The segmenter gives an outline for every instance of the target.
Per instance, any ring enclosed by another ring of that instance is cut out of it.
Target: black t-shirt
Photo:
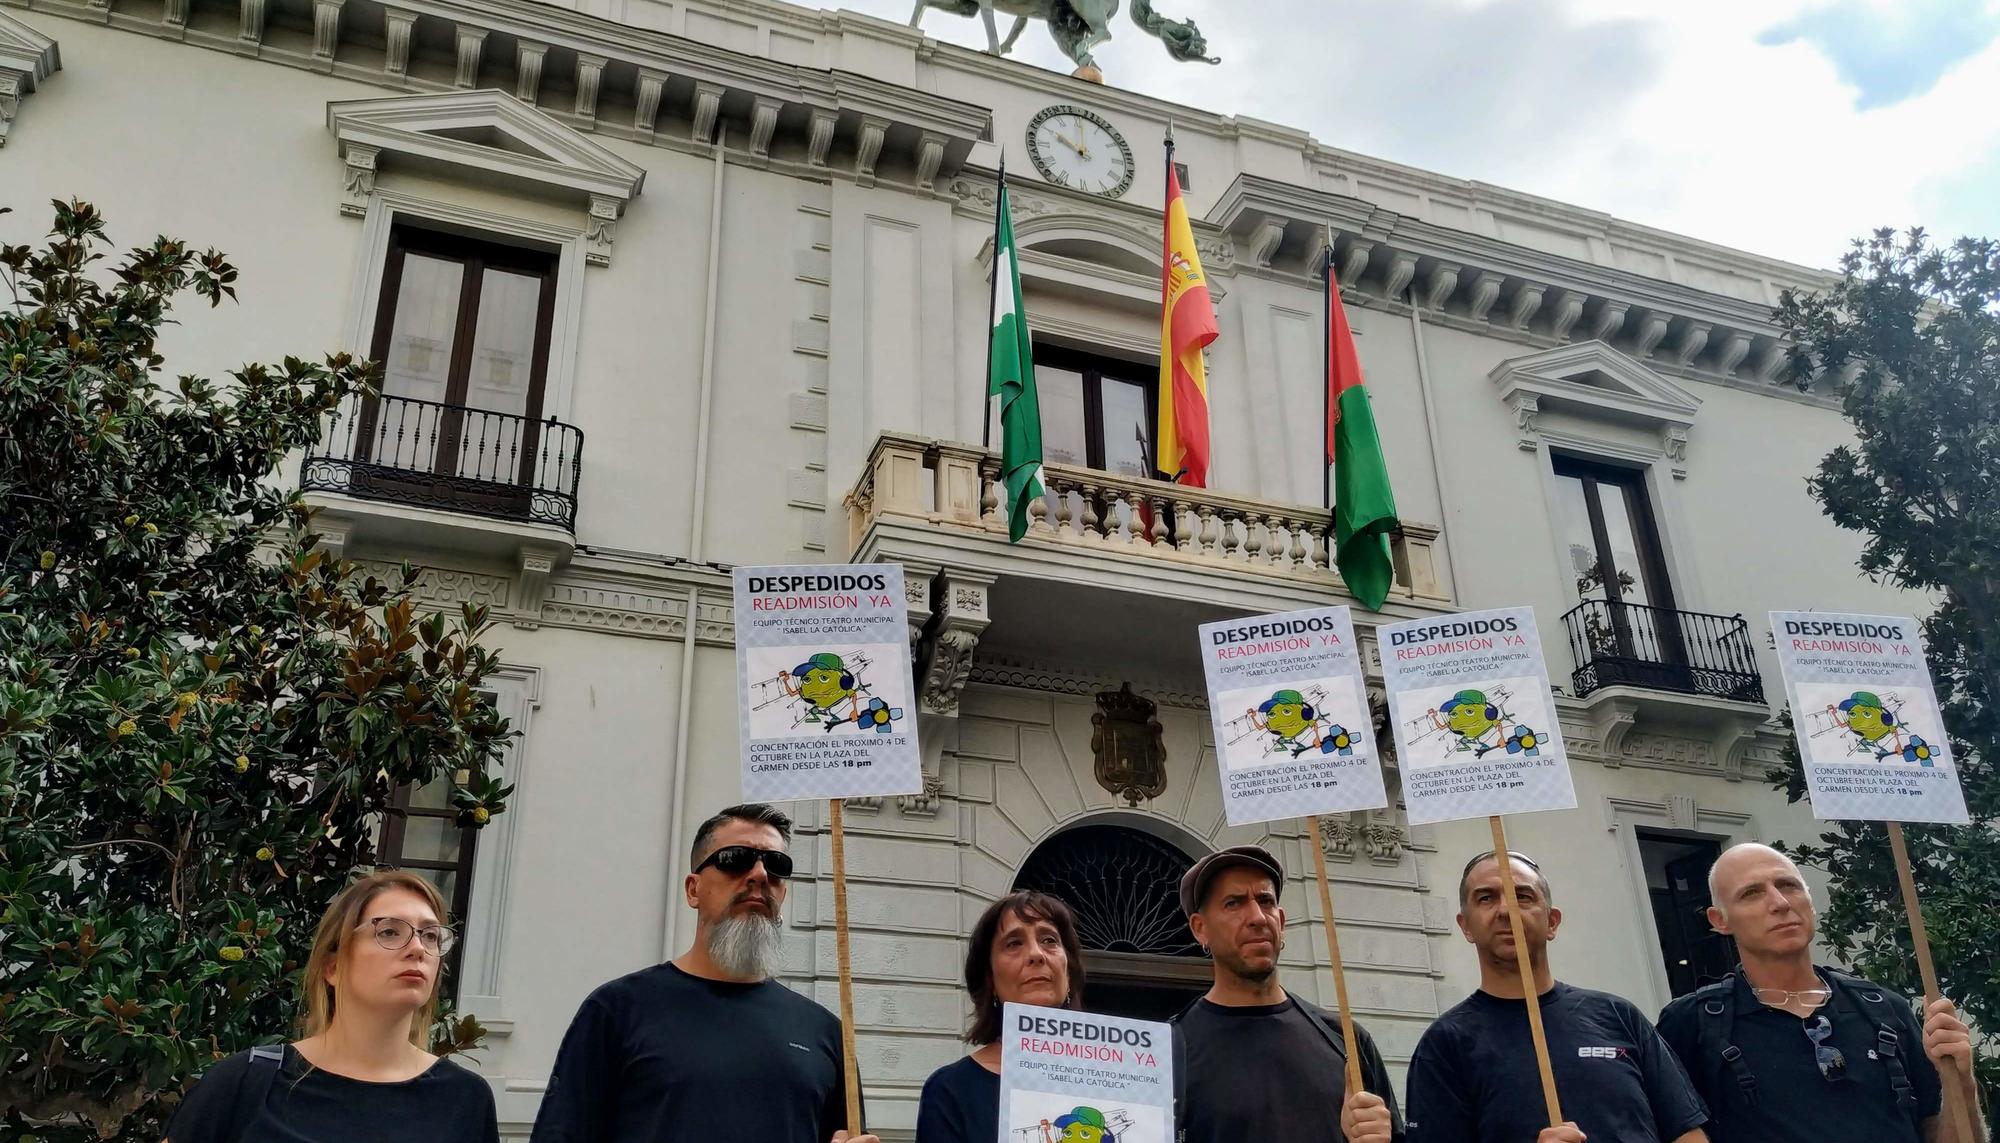
[[[1000,1078],[997,1073],[989,1071],[969,1055],[933,1072],[924,1085],[920,1098],[915,1143],[992,1143],[998,1137]]]
[[[345,1143],[363,1139],[376,1143],[495,1143],[499,1137],[492,1089],[484,1079],[444,1058],[416,1078],[400,1082],[368,1082],[313,1068],[288,1044],[281,1064],[253,1063],[248,1051],[228,1057],[211,1068],[189,1093],[171,1120],[166,1138],[174,1143]],[[276,1069],[276,1076],[260,1076],[263,1069]]]
[[[1558,983],[1541,997],[1542,1017],[1563,1116],[1576,1123],[1594,1143],[1668,1143],[1705,1122],[1707,1111],[1671,1051],[1635,1006],[1613,995]],[[1407,1088],[1411,1143],[1530,1143],[1549,1125],[1524,1002],[1477,991],[1436,1020],[1421,1038],[1411,1061]]]
[[[1938,1115],[1942,1099],[1938,1072],[1922,1050],[1922,1033],[1909,1000],[1864,981],[1858,998],[1839,988],[1819,1013],[1827,1016],[1833,1032],[1826,1044],[1840,1051],[1844,1060],[1843,1077],[1831,1082],[1819,1072],[1814,1046],[1805,1033],[1806,1020],[1757,1001],[1740,972],[1724,996],[1681,996],[1660,1013],[1659,1032],[1679,1058],[1712,1111],[1708,1131],[1713,1143],[1916,1143],[1921,1137],[1909,1113],[1896,1107],[1890,1074],[1878,1051],[1879,1026],[1886,1022],[1898,1038],[1897,1052],[1916,1096],[1919,1117]],[[1718,1047],[1715,1060],[1705,1059],[1699,1044],[1702,1003],[1711,998],[1730,1004],[1720,1043],[1736,1045],[1756,1086],[1756,1105],[1745,1104],[1739,1082],[1723,1068]]]
[[[600,985],[583,1003],[564,1037],[534,1127],[532,1143],[668,1143],[698,1139],[705,1143],[828,1143],[835,1131],[847,1128],[839,1019],[820,1005],[777,982],[738,983],[697,978],[667,962]]]
[[[1345,1143],[1338,1120],[1345,1095],[1345,1063],[1340,1049],[1300,1010],[1303,1003],[1289,998],[1275,1005],[1225,1006],[1201,998],[1176,1021],[1175,1031],[1182,1050],[1174,1065],[1184,1071],[1184,1093],[1178,1113],[1179,1139],[1191,1143]],[[1393,1087],[1372,1037],[1358,1025],[1355,1029],[1363,1082],[1369,1091],[1382,1097],[1396,1115]],[[1314,1009],[1335,1039],[1340,1036],[1340,1022],[1335,1014]],[[1395,1118],[1395,1137],[1403,1137],[1402,1120]]]

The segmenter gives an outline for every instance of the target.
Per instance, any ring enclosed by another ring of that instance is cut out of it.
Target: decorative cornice
[[[1610,246],[1599,261],[1570,257],[1411,217],[1350,194],[1295,185],[1257,175],[1240,174],[1209,210],[1208,217],[1218,228],[1264,252],[1318,250],[1329,232],[1343,254],[1343,288],[1355,297],[1378,296],[1395,301],[1416,280],[1416,302],[1446,318],[1537,342],[1560,344],[1570,336],[1614,343],[1635,358],[1645,359],[1673,333],[1667,354],[1675,371],[1730,380],[1757,344],[1776,345],[1782,336],[1767,303],[1712,292],[1608,265]],[[1816,277],[1808,270],[1758,262],[1758,273],[1781,269],[1786,282],[1805,282]],[[1595,233],[1609,225],[1608,217],[1579,214],[1569,222]],[[1761,369],[1739,380],[1762,385],[1771,375]],[[1405,183],[1422,173],[1401,170]],[[1259,269],[1286,269],[1259,261]]]
[[[1131,680],[1134,692],[1165,706],[1206,710],[1206,692],[1153,683],[1138,679],[1126,680],[1076,669],[1070,666],[1036,663],[1004,653],[982,652],[972,663],[968,681],[983,684],[1088,697],[1107,690],[1116,690],[1122,682]]]
[[[858,150],[865,117],[885,123],[883,148],[897,157],[896,178],[908,190],[929,194],[916,177],[950,178],[991,129],[992,113],[983,107],[857,73],[797,65],[529,0],[397,0],[386,9],[379,33],[350,17],[326,28],[335,40],[302,46],[240,39],[241,21],[232,21],[227,32],[188,26],[186,0],[167,0],[163,16],[90,7],[89,0],[3,0],[10,4],[233,53],[250,52],[262,62],[306,68],[398,91],[448,91],[470,71],[474,84],[485,61],[472,41],[536,45],[531,63],[509,60],[518,70],[507,87],[525,100],[538,98],[541,65],[552,48],[562,59],[602,60],[596,101],[580,90],[578,109],[550,109],[551,114],[584,130],[603,129],[650,144],[683,150],[706,149],[706,134],[668,132],[659,122],[594,124],[596,106],[646,106],[648,78],[659,81],[650,102],[656,116],[669,75],[680,85],[707,84],[728,97],[729,114],[762,98],[777,102],[776,137],[797,136],[805,161],[765,159],[749,152],[750,131],[732,131],[744,158],[802,173],[829,170],[833,144],[843,132]],[[438,34],[461,51],[443,81],[410,72],[413,30],[421,17],[427,38]],[[261,13],[265,4],[281,15],[310,0],[248,0]],[[697,114],[703,102],[683,103],[671,100],[677,117]],[[341,52],[341,36],[362,50]],[[587,89],[589,66],[576,77]],[[879,27],[871,23],[865,33],[879,39]],[[835,171],[853,178],[855,168]]]
[[[1657,427],[1678,427],[1682,444],[1701,404],[1700,399],[1641,363],[1600,342],[1586,342],[1505,360],[1488,375],[1500,398],[1514,410],[1524,449],[1532,449],[1538,432],[1537,414],[1557,405],[1590,416],[1640,421]],[[1575,379],[1587,376],[1591,383]]]
[[[491,88],[433,95],[412,95],[328,103],[327,126],[340,142],[340,152],[347,165],[342,211],[354,215],[365,214],[377,169],[385,159],[440,165],[475,173],[478,178],[532,184],[575,200],[588,211],[591,264],[606,265],[615,221],[643,184],[646,171],[511,95]],[[490,130],[502,134],[526,151],[471,142],[442,133],[468,129]],[[595,99],[595,88],[584,81],[603,60],[579,59],[578,102]],[[461,40],[459,57],[462,68],[469,53],[476,59],[479,48]]]
[[[0,147],[4,147],[12,123],[18,114],[23,100],[62,66],[57,41],[10,14],[0,12]]]
[[[558,568],[546,552],[522,550],[511,573],[422,565],[414,595],[423,607],[452,610],[463,604],[482,606],[522,627],[555,627],[587,630],[624,637],[679,640],[687,631],[688,588],[693,585],[699,592],[693,634],[702,644],[730,646],[734,643],[732,594],[727,577],[710,569],[690,569],[580,554],[568,565]],[[355,561],[363,572],[393,581],[397,564],[375,559]]]

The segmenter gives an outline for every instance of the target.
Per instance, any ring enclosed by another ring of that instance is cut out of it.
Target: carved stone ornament
[[[588,208],[586,238],[588,246],[585,259],[587,265],[604,266],[609,264],[612,245],[615,239],[616,223],[623,204],[609,196],[592,195]]]
[[[1410,841],[1407,829],[1397,824],[1386,821],[1371,821],[1363,827],[1364,842],[1371,860],[1380,864],[1394,864],[1399,862]]]
[[[1539,432],[1537,420],[1540,409],[1538,396],[1528,393],[1516,393],[1512,399],[1518,435],[1517,446],[1526,451],[1536,451],[1539,445]]]
[[[924,709],[934,714],[955,715],[958,710],[960,696],[968,679],[974,651],[980,634],[976,631],[947,627],[937,633],[920,688],[921,699]]]
[[[942,778],[935,774],[925,774],[921,793],[901,795],[897,798],[900,811],[906,817],[934,818],[938,811],[943,788]]]
[[[1322,816],[1320,820],[1322,845],[1326,856],[1332,860],[1349,861],[1354,857],[1354,844],[1358,833],[1352,813]]]
[[[374,190],[379,148],[360,144],[348,144],[344,154],[343,194],[340,212],[351,217],[364,217]]]
[[[1117,691],[1100,692],[1096,697],[1098,710],[1091,718],[1093,729],[1091,743],[1094,759],[1094,775],[1101,787],[1133,806],[1161,795],[1167,787],[1166,750],[1155,703],[1133,693],[1128,682]]]

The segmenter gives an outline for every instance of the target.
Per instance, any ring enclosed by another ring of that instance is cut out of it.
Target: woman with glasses
[[[256,1048],[220,1061],[190,1091],[168,1127],[169,1143],[348,1143],[493,1143],[498,1139],[495,1106],[488,1083],[471,1072],[425,1050],[436,1009],[441,962],[453,943],[443,902],[432,884],[414,873],[388,869],[361,878],[339,893],[320,921],[303,976],[299,1039],[287,1045]]]
[[[1058,898],[1035,891],[1017,891],[993,903],[978,920],[970,937],[964,974],[974,1011],[966,1042],[977,1047],[972,1053],[932,1073],[921,1092],[916,1133],[916,1143],[992,1143],[998,1132],[1003,1004],[1013,1003],[1080,1010],[1083,984],[1082,954],[1073,912]]]

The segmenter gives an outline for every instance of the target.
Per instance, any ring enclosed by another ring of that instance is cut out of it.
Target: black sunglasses
[[[780,881],[788,879],[793,873],[793,860],[787,852],[742,845],[733,845],[716,849],[694,869],[697,874],[712,865],[725,874],[733,877],[746,875],[761,861],[769,878]]]

